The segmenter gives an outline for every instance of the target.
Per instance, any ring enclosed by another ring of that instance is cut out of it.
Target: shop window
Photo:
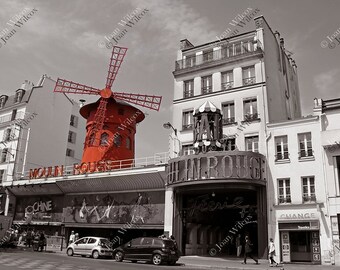
[[[312,177],[302,177],[302,181],[303,197],[303,202],[314,202],[316,201],[315,190],[315,181],[314,176],[310,176]]]
[[[290,184],[290,179],[279,179],[278,182],[278,200],[279,204],[286,203],[291,203],[291,199]]]
[[[276,152],[275,161],[284,160],[285,160],[289,159],[288,144],[288,140],[287,136],[278,136],[276,137],[275,138],[275,144]]]
[[[69,143],[75,143],[76,139],[76,133],[71,131],[69,131],[68,140]]]
[[[224,125],[228,125],[236,123],[235,122],[235,106],[234,102],[230,102],[222,104],[222,109],[223,117],[222,122]]]
[[[193,128],[193,111],[185,111],[187,112],[183,112],[182,129],[184,130],[188,130]]]
[[[258,119],[259,117],[257,107],[257,98],[252,98],[244,100],[243,104],[244,108],[244,121],[250,122]]]
[[[182,154],[185,155],[191,155],[195,153],[195,151],[193,147],[193,145],[183,145],[182,148]]]
[[[258,152],[259,141],[259,137],[257,136],[248,136],[250,137],[246,137],[245,140],[246,151]]]
[[[246,67],[242,68],[243,84],[244,85],[250,85],[256,83],[255,72],[255,67],[253,66],[248,66],[250,67]]]
[[[306,133],[298,134],[299,146],[299,158],[312,157],[313,157],[313,153],[311,136],[311,132]]]
[[[210,75],[211,76],[202,77],[201,80],[201,93],[202,95],[207,94],[212,92],[212,76]]]
[[[130,150],[131,150],[131,139],[128,137],[126,137],[126,148]]]
[[[70,120],[70,125],[76,128],[77,128],[78,124],[78,117],[74,115],[71,115]]]
[[[70,157],[74,157],[74,150],[67,148],[66,152],[66,156]]]
[[[100,145],[102,146],[106,146],[108,145],[108,141],[109,135],[106,133],[102,133],[101,136],[100,141]]]
[[[189,81],[184,81],[184,90],[183,97],[186,98],[193,97],[194,95],[194,80],[187,80]]]
[[[227,90],[233,88],[233,71],[231,70],[232,71],[223,72],[221,75],[221,90]]]

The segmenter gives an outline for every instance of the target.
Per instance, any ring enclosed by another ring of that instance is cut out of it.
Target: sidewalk
[[[259,259],[259,265],[256,265],[254,261],[248,258],[246,265],[242,264],[244,258],[226,258],[214,257],[192,256],[183,256],[178,260],[177,264],[185,265],[189,269],[194,269],[229,270],[252,270],[250,269],[272,270],[276,269],[278,270],[282,269],[287,270],[306,270],[304,269],[313,270],[340,270],[340,266],[324,265],[298,264],[285,264],[279,267],[269,267],[268,260]],[[46,251],[43,252],[55,253],[66,256],[66,249],[60,250],[60,248],[47,247]],[[24,247],[20,246],[15,250],[20,251],[33,252],[33,248]]]

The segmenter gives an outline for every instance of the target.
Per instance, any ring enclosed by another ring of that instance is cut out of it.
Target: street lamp
[[[166,122],[168,123],[164,123],[163,126],[164,128],[168,129],[172,128],[175,134],[176,137],[177,135],[177,129],[174,128],[170,122]]]

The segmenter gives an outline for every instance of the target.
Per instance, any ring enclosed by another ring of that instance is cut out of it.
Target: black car
[[[115,249],[114,250],[114,256],[116,261],[120,262],[124,260],[129,260],[133,262],[142,261],[150,261],[155,265],[159,265],[164,262],[166,262],[170,265],[175,265],[180,256],[177,248],[177,244],[173,240],[169,239],[165,239],[154,237],[141,237],[132,240],[125,244]]]

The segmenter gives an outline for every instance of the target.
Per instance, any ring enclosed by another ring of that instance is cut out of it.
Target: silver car
[[[68,246],[66,251],[68,256],[78,255],[87,256],[91,256],[95,259],[99,258],[100,257],[112,257],[113,253],[113,251],[111,247],[112,246],[108,239],[99,237],[95,237],[89,236],[90,237],[85,237],[81,238]]]

